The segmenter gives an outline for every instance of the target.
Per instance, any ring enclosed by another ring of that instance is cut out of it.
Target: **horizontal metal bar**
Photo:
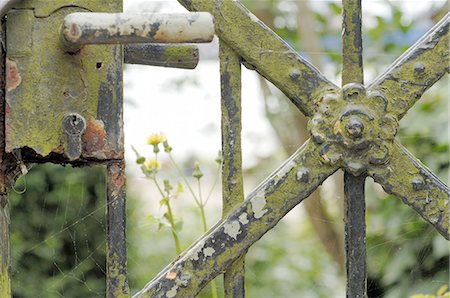
[[[389,102],[388,107],[388,112],[396,116],[400,120],[415,103],[420,99],[424,92],[428,89],[446,73],[450,71],[449,42],[449,28],[450,12],[445,17],[402,55],[383,73],[374,80],[368,87],[371,92],[377,90],[384,93]]]
[[[449,213],[450,203],[450,189],[430,170],[409,152],[399,143],[395,141],[390,153],[390,161],[387,165],[368,170],[368,174],[378,183],[382,185],[386,192],[398,196],[406,204],[410,206],[415,210],[428,222],[432,225],[449,241],[450,219]]]
[[[220,222],[189,248],[133,297],[162,297],[165,293],[166,297],[193,297],[211,280],[227,268],[255,242],[276,225],[279,220],[301,201],[306,198],[330,175],[338,169],[320,163],[320,157],[316,146],[312,141],[308,141],[276,171],[249,195],[242,204],[229,213],[226,219]]]
[[[214,34],[213,17],[208,13],[201,12],[199,13],[169,14],[137,14],[115,13],[73,13],[68,15],[64,18],[62,30],[62,37],[63,43],[70,52],[79,49],[82,45],[89,44],[121,44],[144,43],[197,43],[210,42],[213,38]]]
[[[278,88],[307,116],[312,116],[314,108],[314,103],[318,94],[327,89],[339,89],[327,79],[312,65],[302,57],[284,41],[249,11],[238,1],[187,0],[177,0],[190,11],[208,11],[214,15],[216,30],[216,34],[242,57],[246,61],[245,65],[251,65],[259,73],[274,84]]]
[[[184,45],[140,44],[124,45],[124,62],[128,64],[136,64],[153,66],[157,66],[186,69],[193,69],[198,65],[199,59],[199,50],[197,46],[193,45]]]

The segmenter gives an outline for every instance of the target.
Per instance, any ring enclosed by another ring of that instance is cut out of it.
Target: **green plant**
[[[163,179],[163,184],[160,183],[161,179],[158,174],[160,173],[161,163],[158,158],[160,150],[159,146],[162,144],[163,150],[168,156],[171,163],[174,167],[194,200],[197,207],[200,212],[201,221],[202,221],[203,232],[207,232],[208,228],[205,207],[212,194],[212,192],[217,182],[218,174],[206,198],[202,194],[201,178],[203,177],[203,173],[200,168],[200,164],[195,162],[192,176],[195,180],[197,185],[197,191],[196,193],[180,167],[173,157],[172,152],[173,148],[169,144],[167,139],[164,134],[152,134],[147,140],[147,144],[153,146],[153,157],[149,158],[143,157],[134,147],[133,149],[136,155],[136,163],[141,166],[141,170],[145,177],[151,180],[154,184],[161,197],[159,202],[161,207],[165,207],[165,211],[161,217],[156,217],[152,215],[150,217],[158,222],[158,229],[167,228],[170,230],[175,244],[175,249],[178,256],[182,252],[179,235],[183,226],[182,218],[177,218],[174,214],[172,206],[173,201],[177,199],[184,190],[182,182],[176,182],[177,187],[175,191],[173,185],[169,179]],[[213,298],[218,298],[216,281],[211,281],[211,293]],[[220,166],[221,160],[221,155],[219,151],[219,157],[215,160]]]

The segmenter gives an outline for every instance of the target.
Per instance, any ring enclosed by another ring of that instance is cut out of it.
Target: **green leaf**
[[[178,182],[176,196],[181,193],[184,192],[183,186],[181,182]]]
[[[168,198],[163,198],[159,201],[160,205],[160,206],[164,206],[169,203],[167,202],[169,201]]]
[[[179,219],[181,220],[176,221],[175,224],[174,229],[175,227],[175,231],[179,233],[179,231],[180,233],[183,227],[183,220]]]

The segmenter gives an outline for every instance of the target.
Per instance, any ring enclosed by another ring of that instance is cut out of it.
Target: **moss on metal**
[[[108,259],[107,264],[108,272],[107,276],[109,281],[114,281],[113,287],[108,283],[109,288],[107,290],[107,298],[127,298],[131,296],[130,291],[128,283],[128,278],[126,274],[123,274],[124,270],[126,273],[126,269],[121,262],[122,257],[120,257],[116,254],[108,252],[107,253]]]
[[[425,220],[431,224],[448,240],[450,240],[450,189],[424,165],[417,159],[412,156],[404,147],[397,142],[392,146],[390,162],[384,166],[374,167],[370,168],[368,173],[372,176],[374,180],[382,185],[386,192],[398,196],[406,204],[410,206],[418,212]]]
[[[223,154],[222,169],[222,215],[224,219],[228,216],[231,211],[244,201],[244,194],[242,164],[241,135],[241,58],[225,43],[220,40],[219,50],[221,78],[221,90],[222,98],[221,102],[222,116],[222,150]],[[229,266],[224,274],[224,297],[234,297],[236,298],[245,296],[245,255],[242,255],[239,259]],[[232,227],[239,228],[239,224],[235,223]]]
[[[9,218],[7,212],[7,208],[6,201],[7,199],[5,194],[2,194],[0,200],[0,263],[0,297],[11,297],[11,287],[10,256],[9,225]]]
[[[345,85],[340,93],[325,93],[320,100],[315,114],[308,123],[309,130],[315,143],[319,144],[321,158],[326,162],[343,168],[354,175],[359,175],[366,171],[369,165],[381,165],[387,163],[389,159],[389,152],[398,129],[398,124],[395,117],[386,113],[387,99],[379,92],[366,92],[364,85],[354,83]]]
[[[361,0],[343,0],[343,21],[342,44],[343,67],[342,70],[342,84],[343,86],[350,83],[363,83],[363,72],[362,49],[361,15]]]
[[[180,68],[189,69],[193,69],[197,66],[199,59],[199,51],[197,46],[193,45],[178,45],[146,44],[133,44],[124,46],[124,59],[125,63],[158,66]]]
[[[368,90],[383,92],[389,101],[388,112],[392,114],[399,120],[403,117],[410,108],[420,99],[424,92],[428,89],[443,76],[450,71],[449,42],[449,32],[450,12],[446,16],[408,50],[402,55],[383,73],[378,77],[368,86]]]
[[[333,90],[338,88],[323,76],[317,69],[304,59],[284,41],[259,20],[238,1],[186,0],[178,0],[190,11],[207,11],[213,14],[215,20],[216,34],[243,58],[247,64],[254,66],[257,71],[281,90],[305,115],[309,116],[313,115],[314,102],[317,94],[327,90]]]
[[[77,11],[87,11],[87,9],[73,6],[72,2],[62,1],[26,1],[21,4],[29,9],[10,10],[7,20],[7,57],[10,65],[6,78],[8,87],[6,97],[7,106],[6,123],[6,151],[10,152],[17,148],[27,147],[32,149],[39,155],[44,157],[52,153],[62,154],[67,146],[66,136],[60,126],[65,115],[69,113],[77,113],[83,116],[89,124],[94,120],[102,120],[107,137],[106,148],[98,148],[93,152],[84,152],[84,157],[103,158],[108,155],[121,157],[123,148],[119,145],[122,133],[113,134],[112,128],[122,125],[102,116],[98,99],[101,94],[107,92],[110,98],[106,104],[114,111],[121,108],[122,103],[121,86],[121,51],[119,46],[87,46],[75,54],[65,53],[60,42],[60,29],[63,17],[69,13]],[[101,10],[110,9],[121,10],[121,4],[101,5],[93,2],[88,8]],[[45,8],[45,2],[51,14],[46,17],[35,17],[38,11]],[[10,84],[18,78],[20,76],[20,84]],[[32,4],[37,6],[42,5],[36,10],[31,9]]]

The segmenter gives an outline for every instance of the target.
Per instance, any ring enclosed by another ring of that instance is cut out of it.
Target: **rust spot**
[[[177,277],[177,273],[176,272],[172,272],[170,271],[166,274],[165,278],[166,276],[166,279],[173,280]]]
[[[338,120],[335,124],[333,128],[333,131],[335,135],[340,134],[342,134],[341,122]]]
[[[103,122],[95,119],[88,120],[86,129],[82,137],[84,150],[89,154],[96,153],[100,151],[104,151],[106,146],[106,133]]]
[[[22,80],[16,62],[8,59],[6,59],[6,87],[7,91],[10,91],[15,89],[21,84]]]

